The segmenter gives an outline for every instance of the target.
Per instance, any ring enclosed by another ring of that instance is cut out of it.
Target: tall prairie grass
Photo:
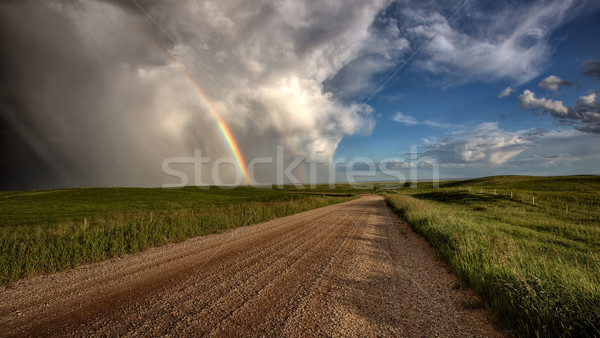
[[[49,197],[11,199],[9,193],[5,193],[2,207],[29,210],[29,214],[9,219],[4,214],[4,223],[0,228],[0,283],[6,284],[31,275],[54,272],[131,253],[143,251],[151,247],[184,240],[195,236],[221,232],[237,227],[260,222],[348,200],[349,196],[311,196],[273,191],[249,193],[245,191],[189,191],[196,198],[189,198],[184,190],[182,197],[173,192],[150,191],[142,189],[127,191],[119,198],[111,199],[109,194],[121,193],[112,189],[90,190],[80,201],[72,200],[68,190],[61,192],[59,197],[52,193],[41,195]],[[127,203],[134,200],[139,204],[134,208],[128,208]],[[87,204],[95,202],[97,206]],[[120,202],[126,205],[119,207]]]
[[[388,203],[399,214],[406,218],[413,228],[426,237],[459,278],[473,287],[496,314],[519,335],[536,336],[600,336],[600,218],[599,191],[593,188],[599,181],[594,177],[582,192],[580,185],[571,190],[563,184],[538,185],[548,190],[517,190],[518,186],[488,185],[485,189],[468,190],[469,183],[462,187],[456,184],[434,191],[404,190],[386,195]],[[535,194],[536,204],[531,203]]]

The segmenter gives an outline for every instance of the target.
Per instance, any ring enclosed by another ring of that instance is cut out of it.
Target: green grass
[[[194,187],[181,189],[101,188],[16,192],[0,192],[0,284],[10,283],[20,278],[43,273],[50,273],[109,258],[146,250],[151,247],[179,241],[195,236],[220,232],[230,229],[324,206],[350,199],[352,195],[343,194],[335,196],[300,194],[290,191],[245,188],[227,189],[212,188],[200,189]]]
[[[416,190],[404,188],[386,195],[389,204],[419,232],[425,236],[460,279],[474,287],[491,309],[517,334],[532,336],[600,336],[600,177],[592,176],[548,177],[501,176],[441,184],[439,190],[430,190],[428,185]]]

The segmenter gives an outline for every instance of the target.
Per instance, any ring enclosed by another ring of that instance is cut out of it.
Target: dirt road
[[[0,336],[25,335],[121,335],[134,336],[195,334],[210,335],[275,335],[282,336],[315,335],[344,336],[352,335],[421,336],[503,336],[485,315],[471,292],[459,287],[456,279],[439,260],[430,246],[388,209],[380,196],[365,196],[359,199],[220,234],[195,238],[184,242],[48,276],[35,277],[0,289]]]

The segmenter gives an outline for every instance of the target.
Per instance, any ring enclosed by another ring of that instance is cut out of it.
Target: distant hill
[[[509,175],[504,175],[500,176],[494,176],[458,181],[449,182],[445,184],[440,184],[441,187],[475,187],[488,188],[511,189],[545,191],[600,191],[600,176],[592,175],[558,176],[543,177],[535,176]]]

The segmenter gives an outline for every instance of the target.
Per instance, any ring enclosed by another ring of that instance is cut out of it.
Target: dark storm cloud
[[[105,178],[112,175],[117,184],[126,184],[127,178],[120,172],[112,169],[124,164],[117,154],[134,150],[129,147],[131,131],[126,129],[122,119],[132,110],[133,101],[148,100],[153,92],[137,83],[126,86],[127,80],[116,73],[118,69],[105,66],[133,67],[165,64],[158,55],[147,52],[147,47],[140,44],[138,39],[123,32],[127,25],[107,27],[110,37],[87,35],[78,25],[90,25],[83,29],[99,29],[94,26],[115,13],[106,12],[89,23],[89,12],[80,10],[70,2],[13,2],[0,4],[0,35],[4,45],[0,66],[3,75],[0,79],[3,150],[2,188],[7,189],[62,186],[103,185],[110,183]],[[116,101],[115,96],[120,91],[127,94]]]
[[[0,4],[0,30],[1,38],[7,48],[3,49],[0,65],[4,76],[0,77],[1,100],[3,147],[2,157],[3,163],[2,167],[3,187],[10,188],[17,188],[19,182],[27,182],[25,187],[36,186],[41,171],[56,181],[61,181],[65,178],[60,174],[65,169],[60,167],[64,160],[50,150],[53,146],[39,133],[39,128],[47,122],[44,116],[35,116],[30,112],[37,107],[42,107],[49,101],[60,99],[54,95],[60,84],[56,81],[69,82],[69,77],[76,81],[84,80],[76,69],[80,60],[72,60],[66,49],[55,49],[55,45],[63,41],[76,41],[72,27],[52,10],[29,4],[13,2]],[[27,25],[21,21],[25,14],[33,20]],[[54,72],[65,73],[58,78]],[[40,86],[48,90],[40,90]],[[47,110],[40,114],[48,114]],[[64,110],[57,113],[65,114]],[[67,64],[73,65],[67,69]]]
[[[373,125],[370,107],[336,102],[323,89],[322,82],[354,59],[369,37],[368,29],[377,13],[387,5],[385,1],[356,1],[343,6],[338,3],[281,3],[265,4],[258,1],[206,2],[178,1],[17,1],[0,3],[0,37],[4,44],[0,58],[0,133],[2,164],[0,189],[119,185],[160,186],[166,180],[160,164],[165,158],[192,155],[197,148],[213,158],[232,155],[211,114],[216,112],[234,134],[246,158],[272,155],[277,144],[282,144],[304,156],[313,148],[323,149],[324,156],[331,156],[343,135],[370,131]],[[211,104],[213,112],[209,112],[204,98]]]
[[[590,77],[594,77],[598,79],[600,79],[600,60],[596,59],[590,59],[585,62],[583,66],[584,68],[582,73]]]

